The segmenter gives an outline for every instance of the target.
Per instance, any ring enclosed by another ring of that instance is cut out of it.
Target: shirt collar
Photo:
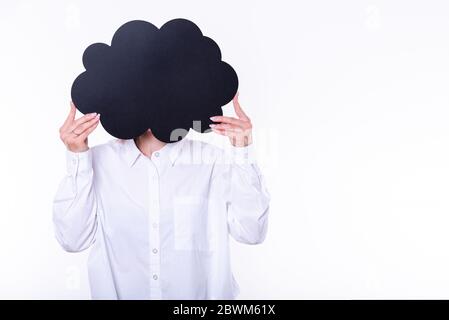
[[[126,163],[131,167],[133,166],[136,161],[139,157],[146,157],[138,148],[135,143],[134,139],[123,140],[124,146],[124,155]],[[163,153],[167,152],[170,160],[170,164],[173,165],[181,153],[182,147],[187,139],[184,138],[180,141],[171,143],[167,143],[164,147],[155,152]]]

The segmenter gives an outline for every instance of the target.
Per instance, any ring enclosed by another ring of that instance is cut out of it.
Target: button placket
[[[149,196],[148,194],[149,202],[149,221],[150,225],[149,232],[149,249],[152,250],[148,252],[149,256],[151,278],[150,279],[150,299],[161,299],[160,276],[160,255],[158,250],[160,241],[159,236],[160,205],[159,200],[159,178],[157,169],[155,165],[152,161],[149,161]],[[157,253],[153,253],[155,249]]]

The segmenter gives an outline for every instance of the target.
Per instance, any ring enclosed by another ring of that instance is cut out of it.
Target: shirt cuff
[[[66,151],[67,169],[67,173],[74,176],[78,173],[85,172],[92,169],[92,153],[90,149],[86,151],[80,152],[73,152],[69,150]]]
[[[240,164],[254,164],[256,161],[255,156],[255,152],[253,144],[248,145],[250,146],[242,147],[236,147],[231,145],[229,149],[228,150],[228,154],[235,163]]]

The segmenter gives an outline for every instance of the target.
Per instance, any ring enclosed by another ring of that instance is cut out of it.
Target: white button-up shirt
[[[206,143],[186,139],[166,145],[149,158],[140,152],[133,140],[113,140],[80,153],[67,152],[67,174],[61,183],[54,200],[53,210],[56,238],[65,250],[73,253],[90,248],[88,270],[91,293],[93,299],[233,299],[240,292],[230,269],[229,244],[229,234],[239,242],[254,244],[260,243],[265,238],[269,203],[269,195],[264,186],[262,177],[250,151],[251,147],[237,148],[233,147],[227,152]]]

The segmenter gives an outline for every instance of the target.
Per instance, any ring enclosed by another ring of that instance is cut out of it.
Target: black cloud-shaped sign
[[[101,124],[109,134],[121,139],[130,139],[141,135],[149,128],[158,140],[170,143],[184,137],[190,128],[202,133],[209,129],[210,117],[216,115],[222,115],[221,107],[231,101],[238,89],[238,76],[230,65],[222,61],[219,47],[213,40],[203,35],[200,29],[191,21],[184,19],[175,19],[166,23],[159,29],[149,22],[137,20],[125,23],[115,32],[110,46],[103,43],[96,43],[89,46],[83,54],[83,63],[86,70],[75,79],[71,91],[72,99],[78,110],[84,114],[94,112],[101,113]]]

